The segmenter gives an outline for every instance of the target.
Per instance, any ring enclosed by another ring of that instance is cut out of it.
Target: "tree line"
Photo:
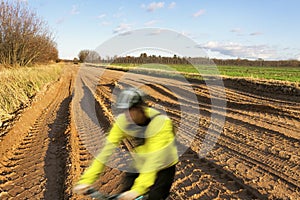
[[[172,57],[168,57],[152,55],[148,56],[146,53],[141,53],[139,57],[133,56],[118,57],[118,56],[102,58],[96,51],[92,50],[81,50],[78,56],[80,62],[99,63],[123,64],[137,64],[137,65],[149,63],[170,64],[185,64],[183,65],[190,64],[213,64],[227,66],[249,66],[272,67],[300,67],[300,61],[296,60],[288,60],[268,61],[261,59],[254,60],[242,59],[212,59],[205,57],[180,57],[176,55]]]
[[[17,1],[0,0],[0,64],[7,66],[26,66],[35,63],[44,63],[52,60],[55,61],[58,59],[58,49],[53,36],[44,20],[37,16],[37,14],[30,9],[25,2]]]

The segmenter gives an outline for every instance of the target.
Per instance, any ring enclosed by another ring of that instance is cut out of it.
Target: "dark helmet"
[[[127,109],[139,104],[142,104],[144,101],[145,94],[141,91],[135,88],[128,88],[130,89],[125,89],[122,91],[120,93],[117,98],[116,103],[116,107],[120,109]]]

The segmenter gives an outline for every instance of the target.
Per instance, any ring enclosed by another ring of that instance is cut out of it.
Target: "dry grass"
[[[6,69],[0,66],[0,126],[1,122],[9,119],[15,111],[26,105],[35,95],[39,91],[47,84],[58,79],[62,69],[62,66],[57,64],[53,65],[41,66]]]

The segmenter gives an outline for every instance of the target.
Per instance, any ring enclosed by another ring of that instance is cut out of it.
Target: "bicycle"
[[[101,193],[97,190],[93,188],[88,189],[87,192],[83,195],[87,195],[94,199],[101,200],[118,200],[118,198],[119,198],[121,194],[109,195],[103,194]],[[142,195],[136,198],[134,199],[137,200],[145,200],[146,198],[147,197]]]

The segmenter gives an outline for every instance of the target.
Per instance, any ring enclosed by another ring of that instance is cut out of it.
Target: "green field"
[[[113,64],[113,66],[119,66],[124,69],[129,70],[143,68],[163,70],[174,71],[186,73],[195,73],[203,75],[219,75],[233,77],[243,77],[259,79],[266,79],[286,81],[295,82],[300,82],[300,67],[265,67],[243,66],[204,66],[182,65],[177,65],[147,64],[140,65],[132,64]]]

